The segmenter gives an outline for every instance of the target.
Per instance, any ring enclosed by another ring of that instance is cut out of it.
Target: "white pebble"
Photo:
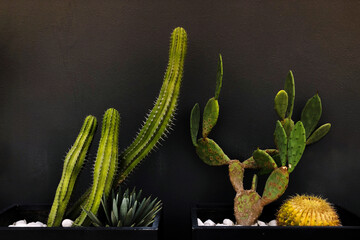
[[[68,219],[64,219],[62,222],[62,226],[65,227],[72,227],[72,226],[74,222],[72,220]]]
[[[215,225],[217,226],[229,226],[225,224],[218,223],[218,224]]]
[[[232,220],[228,219],[224,219],[223,222],[223,224],[229,226],[233,226],[234,224],[234,222]]]
[[[268,225],[269,226],[277,226],[277,221],[275,220],[273,220],[269,222]]]
[[[27,224],[27,227],[43,227],[43,225],[41,222],[40,224],[36,222],[31,222]]]
[[[204,223],[198,218],[197,217],[197,222],[198,226],[204,226]]]
[[[257,223],[259,226],[267,226],[267,224],[265,222],[258,220]]]
[[[204,226],[215,226],[216,224],[211,220],[209,219],[204,222]]]
[[[258,226],[258,223],[253,223],[255,224],[251,225],[252,226]]]
[[[24,220],[20,220],[14,223],[14,225],[24,225],[25,224],[26,226],[27,222],[24,218]]]

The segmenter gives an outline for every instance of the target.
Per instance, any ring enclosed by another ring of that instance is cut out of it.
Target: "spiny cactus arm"
[[[191,134],[192,142],[195,147],[197,146],[197,139],[199,127],[200,121],[200,108],[198,103],[196,103],[193,108],[191,112],[190,121],[190,130]]]
[[[241,163],[237,160],[231,160],[229,164],[229,172],[230,182],[231,182],[233,187],[236,192],[241,192],[239,191],[244,190],[243,183],[244,172],[244,168]]]
[[[288,95],[285,90],[280,90],[275,97],[274,102],[274,106],[275,110],[280,118],[281,119],[283,120],[285,117],[287,111],[288,103]]]
[[[307,139],[306,144],[307,145],[313,144],[321,139],[330,131],[331,125],[330,123],[326,123],[321,126],[316,130],[313,132],[311,136]]]
[[[279,167],[281,168],[277,168],[271,173],[266,182],[263,194],[261,200],[261,205],[264,206],[276,200],[281,196],[282,196],[286,189],[288,185],[289,179],[289,173],[287,167]]]
[[[170,45],[169,62],[160,93],[154,107],[148,116],[142,128],[133,142],[120,156],[119,175],[116,182],[119,184],[123,181],[134,168],[156,145],[165,134],[171,123],[175,111],[180,90],[184,62],[186,51],[187,36],[185,30],[179,26],[172,32]]]
[[[205,163],[209,165],[214,166],[226,165],[230,163],[230,159],[223,151],[217,143],[211,139],[207,138],[200,138],[197,143],[196,152],[200,159],[202,159]]]
[[[301,116],[301,122],[303,123],[305,130],[306,134],[306,138],[308,138],[314,130],[318,123],[321,117],[322,111],[322,107],[321,100],[318,94],[315,94],[313,97],[308,100],[305,106],[302,111]]]
[[[88,149],[90,146],[94,135],[96,130],[97,124],[96,118],[92,116],[87,116],[85,120],[78,136],[74,144],[68,153],[65,158],[63,171],[62,176],[55,195],[54,201],[49,214],[47,222],[48,227],[53,227],[60,226],[62,220],[72,193],[77,177],[81,169],[85,159]]]
[[[223,63],[221,54],[219,54],[218,65],[217,71],[216,84],[215,97],[213,97],[217,100],[218,100],[220,93],[222,85],[223,73]]]
[[[104,194],[107,198],[113,183],[113,181],[117,167],[118,159],[118,139],[120,120],[120,116],[117,110],[110,108],[105,113],[103,119],[103,123],[102,132],[94,168],[93,178],[93,182],[90,194],[87,199],[86,204],[82,207],[86,210],[81,212],[80,216],[75,220],[74,224],[77,226],[87,225],[90,224],[90,219],[87,217],[86,211],[91,211],[96,216],[102,198]]]
[[[292,71],[290,70],[285,81],[284,89],[286,92],[288,96],[288,101],[287,110],[286,114],[289,119],[291,119],[293,111],[294,106],[295,94],[295,86],[294,77]]]
[[[299,121],[295,124],[294,128],[290,134],[290,136],[288,140],[288,170],[290,174],[295,168],[301,158],[306,146],[306,139],[305,130],[303,125],[301,121]]]
[[[279,152],[279,154],[281,162],[281,166],[285,166],[287,162],[287,136],[285,130],[282,125],[280,121],[276,121],[276,126],[274,134],[275,143]]]

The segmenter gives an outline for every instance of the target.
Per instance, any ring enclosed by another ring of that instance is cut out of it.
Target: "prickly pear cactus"
[[[300,160],[307,145],[317,142],[329,132],[331,125],[330,123],[325,124],[315,130],[321,115],[322,110],[320,96],[317,94],[308,101],[303,109],[300,121],[295,122],[291,119],[294,107],[295,91],[294,77],[291,70],[287,76],[285,82],[284,90],[280,90],[276,95],[274,101],[274,108],[280,119],[277,121],[274,133],[275,149],[259,149],[255,150],[250,158],[242,162],[236,159],[230,159],[216,142],[208,137],[218,120],[219,112],[219,105],[218,100],[222,84],[223,68],[222,58],[219,54],[218,69],[216,84],[215,97],[209,99],[204,109],[202,124],[202,136],[199,140],[197,138],[201,120],[199,104],[195,104],[191,112],[190,119],[190,130],[192,142],[196,150],[198,157],[205,163],[211,166],[215,166],[228,165],[230,181],[236,193],[234,201],[234,213],[237,224],[244,225],[253,225],[262,212],[263,208],[283,195],[288,185],[290,173],[294,171]],[[251,189],[246,190],[243,185],[243,181],[245,169],[254,169],[259,171],[254,175]],[[269,175],[265,184],[265,187],[261,196],[256,190],[258,175]]]
[[[341,226],[341,223],[337,213],[331,204],[324,199],[319,197],[304,195],[297,195],[286,200],[282,205],[278,211],[276,215],[277,220],[277,224],[281,226]]]

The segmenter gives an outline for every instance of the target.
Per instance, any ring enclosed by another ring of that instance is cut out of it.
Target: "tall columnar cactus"
[[[48,219],[47,225],[51,227],[60,225],[70,198],[73,189],[78,175],[81,169],[85,159],[88,150],[90,146],[94,136],[97,125],[97,121],[95,117],[91,116],[87,116],[85,120],[78,136],[74,144],[66,156],[64,162],[62,176],[59,185],[58,185],[53,203]]]
[[[133,142],[119,155],[118,160],[114,162],[115,155],[110,148],[115,151],[115,142],[117,145],[117,139],[114,134],[117,132],[115,117],[116,113],[115,109],[108,110],[104,117],[102,131],[102,136],[94,169],[94,176],[93,187],[88,189],[67,211],[66,216],[76,220],[76,225],[85,225],[89,222],[86,218],[86,212],[91,212],[96,214],[100,200],[103,194],[108,194],[110,188],[114,188],[121,184],[134,169],[157,145],[164,138],[171,128],[172,123],[177,105],[183,73],[183,69],[187,45],[187,34],[183,28],[179,27],[173,30],[170,43],[169,60],[162,86],[158,97],[153,108],[148,115],[142,127]],[[59,217],[58,223],[62,217]],[[115,175],[115,168],[117,171]]]
[[[103,119],[101,137],[98,150],[93,172],[93,182],[90,194],[84,207],[85,210],[90,211],[96,215],[101,201],[103,196],[107,197],[112,187],[112,186],[118,163],[118,140],[120,120],[120,116],[117,110],[110,108],[105,113]],[[90,222],[85,211],[82,211],[79,217],[75,221],[75,225],[88,225]]]
[[[236,193],[234,201],[234,213],[237,223],[241,225],[252,225],[258,218],[262,212],[264,206],[274,201],[284,194],[289,182],[289,174],[294,170],[302,156],[306,146],[319,140],[327,134],[331,127],[330,123],[325,124],[314,131],[321,116],[321,102],[320,98],[317,94],[306,103],[301,115],[301,120],[295,123],[291,118],[293,112],[295,95],[295,86],[292,72],[290,71],[286,79],[284,90],[279,91],[276,95],[274,101],[275,109],[280,118],[276,123],[274,137],[276,148],[272,149],[256,149],[250,158],[242,162],[238,160],[229,158],[215,141],[207,137],[217,121],[219,113],[219,108],[218,99],[222,84],[223,68],[222,59],[221,54],[219,57],[215,96],[209,100],[204,108],[202,126],[202,138],[197,139],[200,122],[200,108],[198,104],[193,107],[190,118],[190,126],[191,138],[197,154],[206,164],[213,166],[228,165],[230,181]],[[254,175],[251,189],[245,190],[243,185],[243,181],[245,169],[254,169],[259,171]],[[269,174],[262,195],[256,192],[258,175]]]

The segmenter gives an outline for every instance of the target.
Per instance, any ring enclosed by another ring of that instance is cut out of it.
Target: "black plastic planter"
[[[197,218],[199,218],[203,221],[210,219],[216,222],[222,222],[225,217],[234,221],[232,205],[225,204],[218,205],[210,204],[199,204],[192,208],[191,216],[192,218],[192,239],[197,240],[242,239],[248,238],[257,239],[281,238],[286,237],[299,239],[301,236],[305,239],[323,239],[327,237],[349,238],[353,239],[360,236],[360,218],[348,211],[340,207],[335,205],[335,208],[341,220],[343,226],[333,227],[295,227],[290,226],[286,227],[276,226],[198,226],[197,222]],[[264,208],[264,210],[259,220],[266,222],[268,222],[274,219],[274,214],[279,207],[271,204]]]
[[[115,239],[138,240],[154,240],[161,239],[159,228],[161,219],[160,214],[157,215],[154,222],[151,227],[121,227],[117,228],[113,227],[83,227],[69,228],[55,227],[51,228],[43,227],[7,227],[12,223],[19,220],[25,219],[29,222],[34,221],[40,221],[46,223],[46,221],[50,207],[49,206],[39,205],[34,206],[32,205],[12,205],[0,213],[0,239],[32,239],[73,240],[85,239],[88,240],[111,240]]]

